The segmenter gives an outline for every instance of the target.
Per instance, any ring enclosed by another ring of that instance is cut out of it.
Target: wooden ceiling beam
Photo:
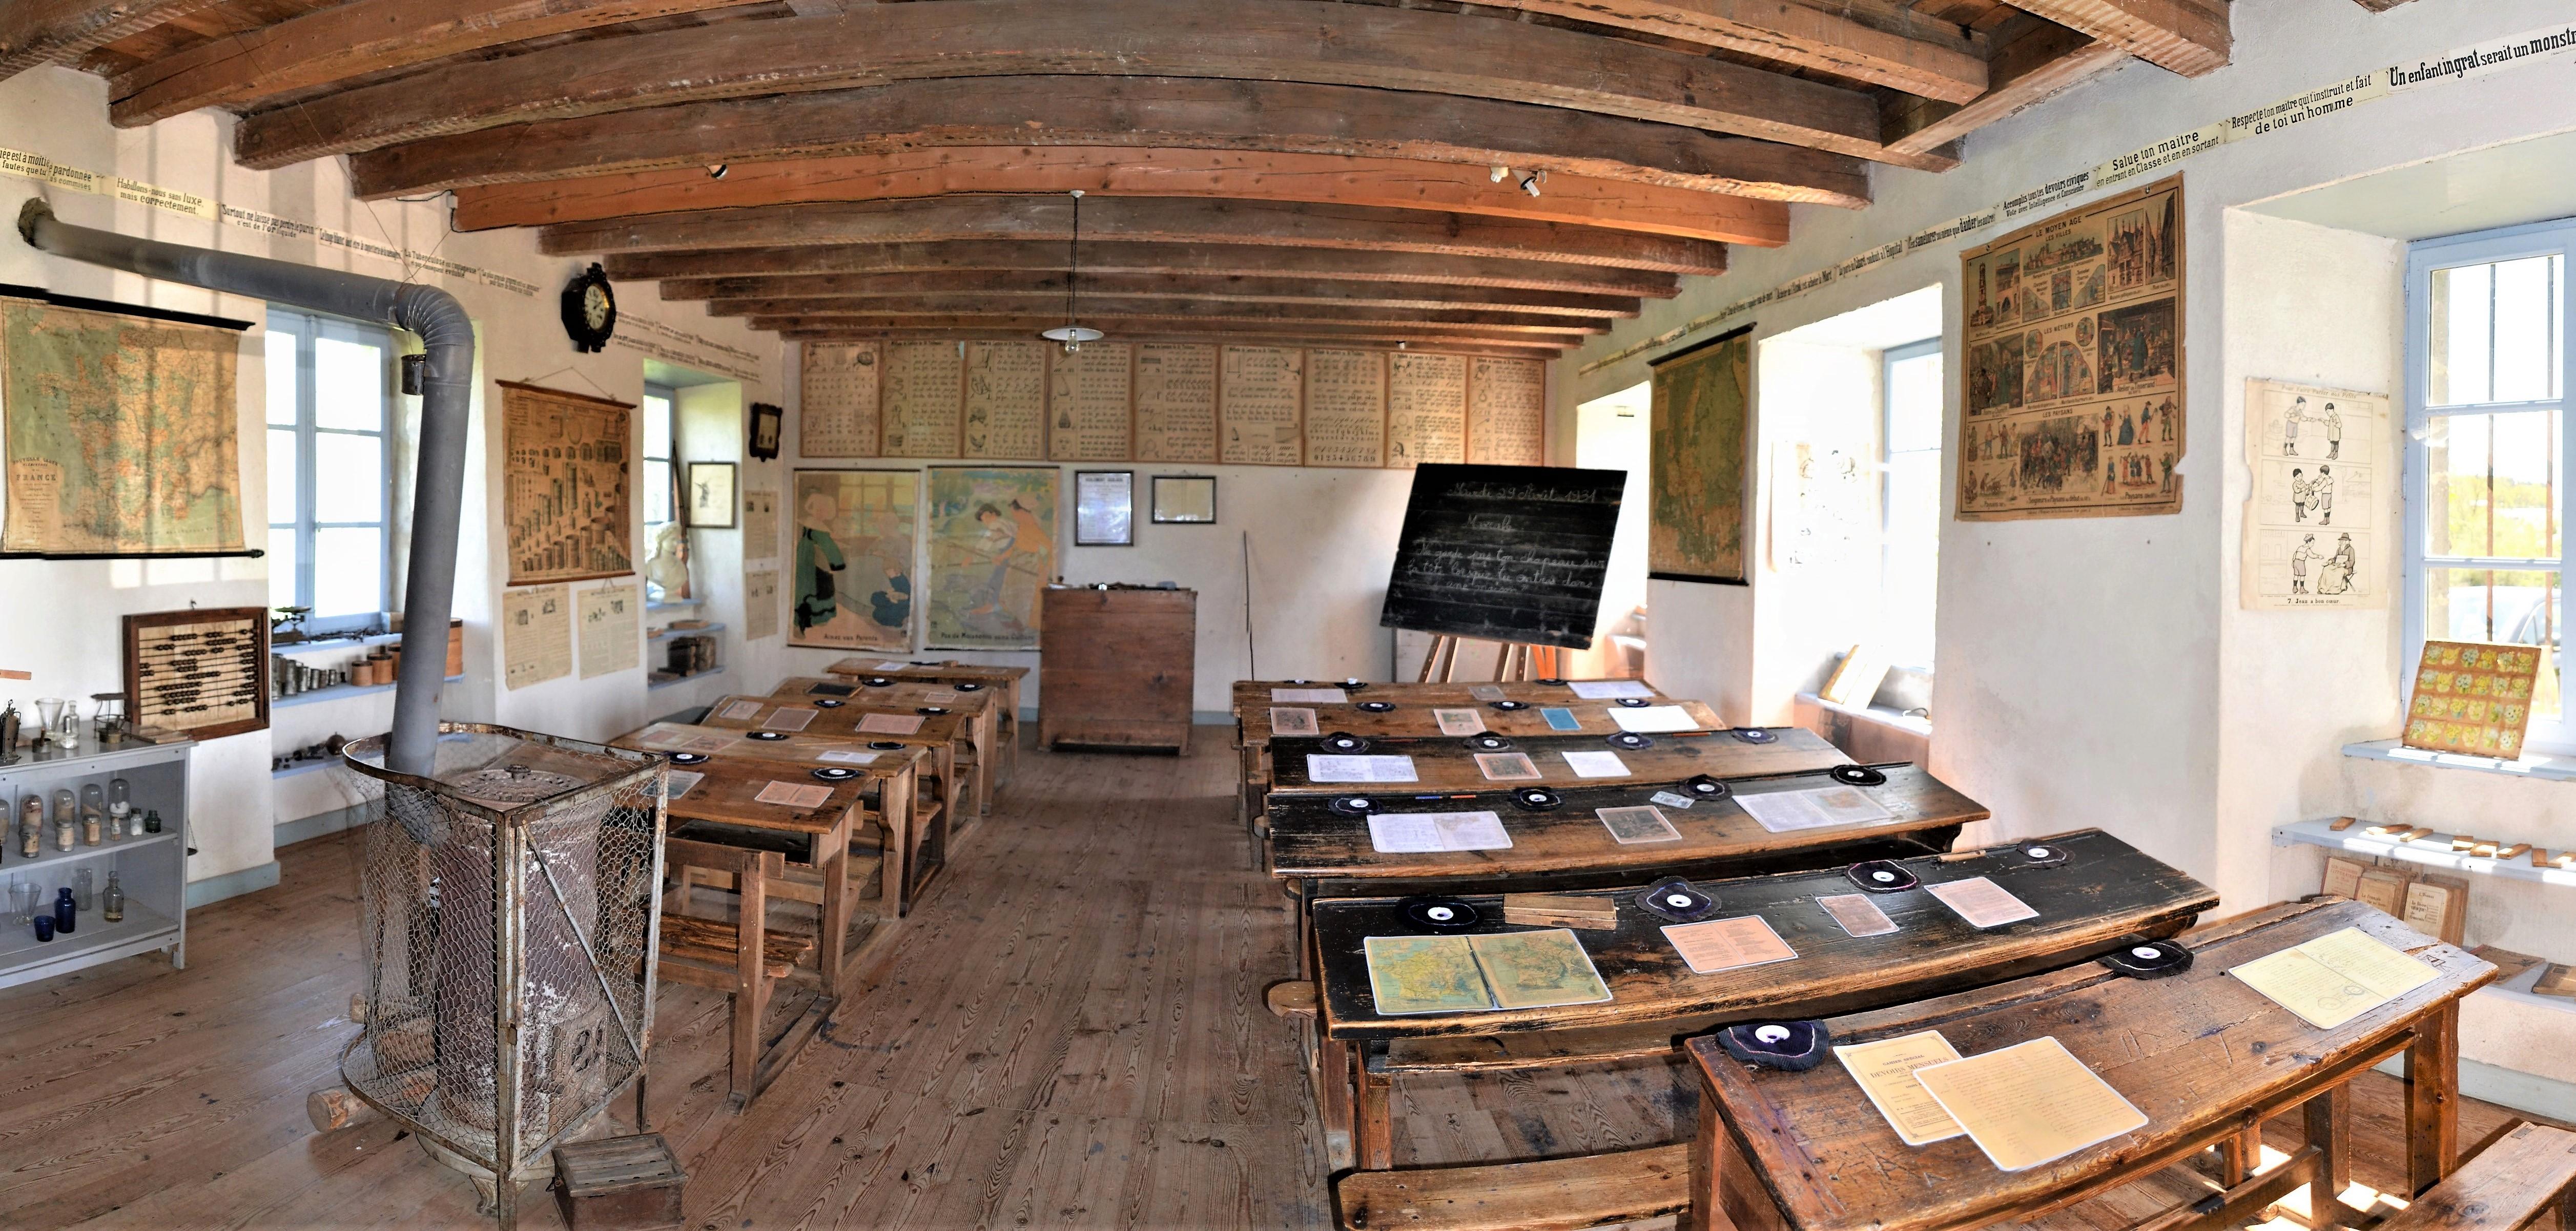
[[[636,109],[427,138],[352,155],[351,178],[358,196],[373,199],[475,185],[784,159],[884,155],[936,146],[1070,145],[1252,150],[1370,156],[1531,170],[1859,209],[1868,203],[1868,175],[1859,159],[1808,148],[1521,102],[1291,82],[1051,75],[919,80],[861,89],[817,91]]]
[[[1093,197],[1185,197],[1339,204],[1536,220],[1767,247],[1788,242],[1788,207],[1780,202],[1571,176],[1548,177],[1533,195],[1508,177],[1497,183],[1485,167],[1344,155],[1081,147],[946,147],[889,154],[730,165],[721,180],[703,169],[678,169],[459,189],[453,225],[467,231],[751,206],[919,199],[949,195],[1085,192]]]
[[[1313,322],[1290,320],[1237,321],[1165,316],[1097,316],[1085,313],[1081,323],[1107,331],[1115,341],[1141,332],[1235,334],[1266,336],[1287,335],[1326,338],[1364,338],[1395,342],[1447,340],[1564,348],[1579,346],[1589,334],[1517,332],[1477,327],[1415,323]],[[984,330],[1030,338],[1065,321],[1059,313],[1021,316],[975,315],[883,317],[829,314],[744,318],[749,328],[780,333],[823,330],[846,332],[900,329],[934,331]]]
[[[1778,0],[1476,0],[1482,4],[1631,30],[1761,57],[1915,95],[1957,103],[1975,100],[1987,86],[1986,65],[1957,26],[1921,19],[1909,34],[1882,30],[1831,11]]]
[[[2000,120],[2101,75],[2128,59],[2128,53],[2116,46],[2052,22],[2024,17],[2025,26],[1995,44],[1994,87],[1986,96],[1964,106],[1911,98],[1892,98],[1882,133],[1890,148],[1929,153],[1946,146],[1970,132]]]
[[[2197,78],[2228,64],[2233,43],[2227,0],[2011,0],[2014,6],[2073,29],[2184,76]]]
[[[1084,295],[1077,303],[1077,316],[1128,319],[1370,325],[1390,328],[1423,326],[1470,327],[1499,334],[1552,336],[1607,333],[1607,320],[1481,309],[1393,310],[1366,305],[1188,300]],[[926,294],[912,297],[863,300],[768,299],[708,301],[707,312],[720,317],[861,317],[893,321],[916,318],[952,319],[991,316],[1018,319],[1054,314],[1061,323],[1065,304],[986,296]]]
[[[1226,332],[1195,327],[1166,331],[1151,327],[1125,329],[1109,342],[1145,344],[1176,343],[1215,345],[1258,343],[1268,345],[1308,345],[1329,348],[1479,355],[1547,360],[1561,356],[1567,347],[1523,340],[1428,339],[1415,335],[1386,335],[1358,334],[1321,335],[1274,331]],[[887,328],[869,329],[797,329],[777,331],[782,340],[803,342],[892,341],[1034,341],[1029,332],[991,329]]]
[[[1281,277],[1432,288],[1502,288],[1554,293],[1669,299],[1678,295],[1679,282],[1671,273],[1550,261],[1412,253],[1313,249],[1230,243],[1178,244],[1123,242],[1089,247],[1082,253],[1085,274],[1198,277]],[[812,277],[930,275],[955,278],[983,271],[1063,271],[1067,252],[1061,242],[971,241],[613,253],[604,258],[610,275],[621,280],[688,279],[696,282],[664,281],[665,293],[706,299],[720,293],[709,280]]]
[[[1552,223],[1415,210],[1184,198],[1103,198],[1082,207],[1082,238],[1099,246],[1123,242],[1244,244],[1351,251],[1386,251],[1608,265],[1678,274],[1716,275],[1726,268],[1726,246],[1706,241]],[[1073,198],[1049,196],[952,196],[924,200],[725,209],[549,226],[539,232],[539,249],[549,255],[647,252],[732,247],[874,244],[1003,239],[1066,242],[1072,238]]]
[[[1914,166],[1947,170],[1945,160],[1889,154],[1879,142],[1875,102],[1860,92],[1694,54],[1568,30],[1447,13],[1301,0],[1102,0],[1078,5],[1045,0],[946,0],[856,7],[838,16],[736,22],[550,47],[495,60],[451,65],[245,117],[237,131],[236,154],[245,166],[266,168],[474,129],[713,99],[871,86],[912,79],[1046,74],[1143,75],[1298,81],[1528,102],[1777,141]]]
[[[761,2],[757,0],[352,0],[252,31],[209,41],[116,75],[110,82],[110,118],[118,127],[140,126],[205,106],[236,106],[490,47],[620,23]]]
[[[214,7],[223,0],[6,0],[0,3],[0,81],[42,64],[70,62],[96,48],[198,10]]]
[[[1078,282],[1085,295],[1243,303],[1310,303],[1400,309],[1484,309],[1606,319],[1638,317],[1642,309],[1639,297],[1473,286],[1277,277],[1101,273],[1086,265]],[[827,274],[665,280],[658,285],[664,301],[792,300],[821,305],[840,304],[862,309],[870,301],[934,294],[969,294],[1041,304],[1061,303],[1067,289],[1068,275],[1060,270],[971,270],[935,273]]]

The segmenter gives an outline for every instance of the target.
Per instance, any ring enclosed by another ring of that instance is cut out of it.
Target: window
[[[271,311],[266,339],[270,600],[274,606],[310,606],[309,630],[335,631],[371,627],[389,607],[391,457],[387,432],[395,351],[390,334],[382,328],[304,313]]]
[[[1934,338],[1884,350],[1882,378],[1882,536],[1882,634],[1892,665],[1929,669],[1933,664],[1938,542],[1940,529],[1941,442],[1945,384],[1941,340]]]
[[[2427,638],[2561,646],[2564,496],[2561,478],[2569,464],[2562,400],[2567,356],[2567,253],[2576,243],[2576,226],[2561,223],[2418,243],[2409,255],[2406,421],[2405,627],[2409,675]],[[2563,719],[2555,653],[2538,690],[2526,745],[2566,750],[2576,739]]]
[[[677,490],[674,469],[674,448],[676,409],[676,392],[668,386],[648,383],[641,401],[643,456],[640,490],[644,525],[644,550],[648,559],[657,547],[660,531],[675,519]],[[662,600],[661,588],[647,580],[648,598],[656,602]]]

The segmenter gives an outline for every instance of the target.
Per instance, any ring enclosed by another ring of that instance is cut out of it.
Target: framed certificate
[[[1133,471],[1077,471],[1076,476],[1075,546],[1134,546],[1133,523]]]
[[[1152,478],[1152,522],[1159,524],[1212,524],[1216,522],[1216,478],[1212,476],[1187,476],[1157,475]]]

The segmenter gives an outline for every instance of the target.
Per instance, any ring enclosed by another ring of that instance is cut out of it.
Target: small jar
[[[78,828],[77,805],[73,793],[68,789],[57,789],[53,801],[56,845],[59,852],[73,849]]]
[[[96,896],[95,891],[95,875],[92,869],[83,866],[73,873],[72,888],[77,909],[85,912],[94,909]]]
[[[83,845],[97,846],[102,843],[105,829],[106,809],[104,789],[98,784],[94,782],[82,785],[80,797],[80,810]]]
[[[34,859],[41,853],[44,827],[44,800],[41,792],[31,792],[21,801],[19,822],[20,854],[23,859]]]
[[[157,809],[147,809],[144,818],[144,832],[148,834],[157,834],[163,832],[163,823]]]

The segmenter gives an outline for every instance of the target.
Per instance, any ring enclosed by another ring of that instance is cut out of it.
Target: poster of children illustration
[[[2389,398],[2376,394],[2252,378],[2245,391],[2247,453],[2254,480],[2246,510],[2239,604],[2246,609],[2376,608],[2388,603],[2388,563],[2383,557],[2393,512],[2388,453],[2391,447]]]
[[[1054,575],[1059,472],[1053,468],[994,468],[934,467],[930,469],[928,647],[935,649],[1032,649],[1037,647],[1042,589]]]
[[[792,475],[788,560],[790,575],[788,645],[910,652],[913,646],[915,599],[914,568],[919,478],[917,471],[797,470]]]
[[[1957,518],[1970,521],[2176,513],[2182,507],[2178,464],[2186,445],[2181,306],[2183,252],[2181,179],[2176,177],[2040,221],[1962,255],[1965,311]]]

